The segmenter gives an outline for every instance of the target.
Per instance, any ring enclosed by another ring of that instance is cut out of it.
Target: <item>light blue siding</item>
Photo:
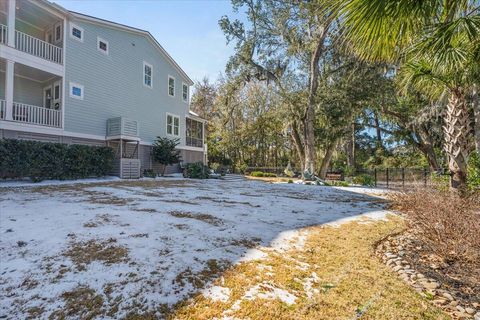
[[[146,142],[152,142],[156,136],[166,136],[166,112],[176,115],[180,117],[180,131],[181,145],[185,145],[185,116],[188,112],[188,104],[182,100],[182,82],[188,83],[167,59],[147,38],[142,35],[84,21],[75,20],[74,24],[84,29],[84,40],[80,42],[70,37],[70,27],[67,28],[66,49],[66,84],[65,131],[105,136],[107,119],[117,117],[125,117],[139,122],[140,139]],[[153,88],[145,87],[143,80],[143,65],[145,61],[153,66]],[[76,83],[84,86],[84,100],[79,100],[69,96],[70,82]],[[109,42],[109,54],[105,55],[97,49],[97,36]],[[168,92],[168,75],[173,76],[176,80],[175,97],[169,97]]]
[[[14,79],[14,101],[16,102],[34,105],[39,106],[43,106],[43,90],[44,84],[27,79],[15,76]],[[3,99],[5,98],[5,91],[4,93],[5,85],[5,73],[1,71],[0,76],[0,98]]]

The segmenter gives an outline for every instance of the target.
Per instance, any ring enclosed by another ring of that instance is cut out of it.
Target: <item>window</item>
[[[179,136],[179,118],[180,117],[169,114],[167,114],[167,135]]]
[[[83,85],[81,85],[74,83],[70,82],[70,97],[77,99],[83,100],[84,96],[84,89]]]
[[[182,85],[182,97],[184,102],[188,102],[188,87],[184,82]]]
[[[152,86],[152,65],[149,64],[145,62],[143,64],[144,83],[144,85],[151,88]]]
[[[202,148],[203,146],[203,123],[199,121],[197,121],[187,117],[186,120],[186,145],[188,146]]]
[[[62,23],[57,23],[55,26],[54,31],[55,29],[55,42],[58,43],[62,40]]]
[[[77,40],[83,42],[84,30],[81,28],[73,24],[71,24],[70,27],[70,35],[72,38]]]
[[[175,97],[175,78],[171,76],[169,76],[168,79],[168,92],[169,96]]]
[[[105,40],[99,37],[97,37],[97,49],[101,52],[108,55],[109,51],[109,45],[108,41]]]

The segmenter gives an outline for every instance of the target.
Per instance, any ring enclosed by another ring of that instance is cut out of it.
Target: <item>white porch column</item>
[[[7,35],[8,42],[8,46],[13,47],[15,47],[15,34],[16,4],[16,0],[8,0],[8,14],[7,18],[8,36]]]
[[[6,107],[6,111],[5,120],[13,120],[13,107],[14,85],[14,67],[15,63],[13,61],[7,60],[6,61],[5,84],[5,93]]]

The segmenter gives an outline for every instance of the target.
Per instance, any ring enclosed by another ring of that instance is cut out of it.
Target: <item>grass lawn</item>
[[[445,317],[427,301],[407,286],[374,257],[374,244],[387,235],[403,229],[402,221],[393,216],[386,219],[385,201],[379,190],[363,188],[339,188],[293,184],[275,184],[249,180],[224,181],[220,180],[197,181],[178,178],[151,180],[95,182],[20,188],[0,187],[0,318],[15,319],[215,319],[441,319]]]
[[[305,229],[307,235],[303,246],[295,246],[285,251],[267,251],[269,255],[261,260],[247,262],[229,269],[222,278],[215,281],[213,289],[208,290],[206,294],[200,294],[177,309],[171,318],[178,319],[246,319],[435,319],[448,319],[450,318],[409,287],[374,256],[375,243],[388,235],[402,230],[403,224],[400,218],[391,216],[387,221],[368,222],[353,222],[336,227],[324,227],[318,226]]]

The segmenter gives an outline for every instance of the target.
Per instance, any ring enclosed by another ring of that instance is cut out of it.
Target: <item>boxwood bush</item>
[[[277,177],[277,175],[273,173],[264,172],[260,171],[254,171],[250,173],[250,176],[255,177]]]
[[[36,182],[47,179],[57,179],[61,180],[103,176],[108,175],[112,168],[114,157],[114,153],[112,149],[108,147],[103,147],[80,145],[70,145],[58,143],[50,143],[31,141],[4,139],[0,139],[0,179],[30,178]]]

